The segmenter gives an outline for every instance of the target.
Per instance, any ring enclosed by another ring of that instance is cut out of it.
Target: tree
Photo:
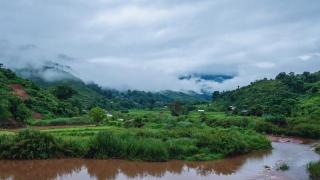
[[[8,100],[3,99],[3,100],[0,101],[0,124],[10,119],[11,117],[12,119],[12,112],[11,114],[9,107],[10,109],[10,104]]]
[[[214,91],[212,95],[212,100],[214,100],[218,98],[220,94],[220,92],[218,91]]]
[[[68,86],[63,85],[59,85],[54,88],[52,92],[57,98],[61,100],[65,100],[70,98],[77,93],[74,89]]]
[[[27,107],[26,108],[25,104],[21,103],[22,104],[18,104],[16,110],[16,111],[14,115],[16,120],[20,122],[25,122],[25,120],[31,117],[31,113]]]
[[[201,123],[205,123],[208,119],[205,113],[203,111],[200,115],[200,121]]]
[[[172,102],[169,106],[169,110],[170,108],[171,113],[173,116],[177,116],[181,115],[183,111],[183,107],[181,102],[177,101]]]
[[[106,113],[104,109],[103,111],[103,109],[99,107],[94,107],[96,108],[92,108],[89,113],[90,118],[97,124],[101,123],[106,117]]]

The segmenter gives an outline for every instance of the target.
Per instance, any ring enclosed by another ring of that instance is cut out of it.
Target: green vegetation
[[[98,107],[94,107],[96,108],[91,109],[89,113],[90,118],[97,124],[101,123],[106,117],[106,112],[102,109]]]
[[[164,161],[170,159],[199,160],[206,160],[215,159],[248,152],[261,149],[270,149],[272,144],[263,136],[251,131],[243,130],[234,128],[230,129],[214,128],[179,128],[168,130],[161,129],[119,128],[107,126],[100,126],[96,127],[77,128],[55,129],[50,129],[41,131],[23,130],[16,135],[8,134],[0,136],[0,159],[41,159],[67,157],[107,158],[119,158],[136,160],[159,161]]]
[[[289,170],[289,165],[285,162],[283,162],[280,164],[279,165],[277,168],[278,172],[280,169],[281,171],[285,171]]]
[[[302,74],[295,75],[294,73],[281,73],[274,79],[265,79],[254,82],[247,86],[232,91],[222,92],[224,93],[216,92],[213,93],[213,103],[210,108],[212,110],[219,111],[223,111],[231,115],[254,116],[262,117],[263,121],[257,123],[260,125],[255,128],[258,132],[262,132],[267,133],[299,136],[311,138],[320,138],[320,121],[319,117],[320,109],[320,72],[311,73],[305,72]]]
[[[313,162],[309,163],[307,167],[308,171],[309,171],[310,179],[315,180],[319,180],[320,178],[320,161],[316,162]]]
[[[63,142],[59,142],[59,140],[55,138],[51,135],[37,131],[27,129],[20,131],[16,136],[0,136],[0,147],[1,151],[0,156],[1,159],[43,159],[63,157],[69,156],[71,157],[76,150],[72,147],[68,145]]]
[[[163,107],[172,101],[178,99],[188,102],[196,103],[201,102],[206,102],[208,96],[202,96],[198,94],[188,94],[170,91],[155,93],[140,91],[130,91],[122,92],[108,89],[104,89],[95,84],[86,84],[79,79],[63,71],[58,71],[68,78],[64,80],[49,82],[44,81],[38,73],[47,70],[54,70],[54,67],[45,67],[41,70],[32,70],[24,69],[19,71],[20,75],[28,74],[28,78],[34,81],[24,79],[18,76],[12,71],[1,66],[0,69],[0,127],[12,127],[23,126],[28,121],[32,121],[32,119],[49,119],[64,118],[84,115],[94,107],[100,107],[108,111],[115,110],[121,110],[126,111],[133,108],[144,108],[151,109]]]
[[[317,145],[315,149],[315,150],[319,155],[320,153],[320,145]]]
[[[72,125],[89,125],[93,123],[93,122],[89,117],[85,116],[79,116],[81,117],[61,118],[48,119],[36,120],[29,120],[27,123],[32,126],[55,126]]]
[[[151,161],[164,161],[172,159],[187,160],[212,160],[250,152],[255,150],[270,149],[271,145],[263,134],[274,134],[315,138],[320,138],[320,91],[320,73],[305,73],[298,75],[281,73],[274,79],[257,81],[248,86],[233,91],[221,92],[214,91],[212,103],[207,102],[205,96],[167,91],[155,93],[140,91],[131,91],[121,92],[114,90],[104,89],[95,84],[86,84],[74,77],[64,80],[49,83],[38,79],[34,80],[40,87],[28,80],[18,77],[10,70],[0,67],[0,127],[19,126],[68,126],[51,128],[45,127],[40,131],[24,130],[16,134],[8,131],[0,131],[0,159],[40,159],[68,157],[105,158],[115,158]],[[286,171],[287,165],[279,168]]]
[[[311,162],[307,165],[307,169],[309,173],[310,179],[315,180],[319,180],[320,178],[320,161],[316,161],[318,162]],[[319,155],[320,153],[320,145],[318,145],[320,144],[316,145],[315,149],[315,153],[316,151]]]

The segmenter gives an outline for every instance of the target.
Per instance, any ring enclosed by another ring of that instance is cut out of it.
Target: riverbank
[[[0,136],[0,159],[37,159],[68,158],[79,157],[83,158],[114,159],[124,159],[150,161],[165,161],[174,159],[178,160],[201,161],[214,160],[251,152],[256,150],[271,149],[270,141],[264,136],[253,131],[234,128],[180,128],[167,130],[161,129],[153,129],[104,127],[94,127],[59,129],[33,130],[23,130],[18,133],[5,134]]]

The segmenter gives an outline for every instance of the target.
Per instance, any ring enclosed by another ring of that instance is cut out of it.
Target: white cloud
[[[260,68],[271,68],[275,67],[275,64],[270,62],[258,62],[260,63],[256,63],[255,65]]]
[[[282,71],[293,71],[298,72],[319,70],[320,64],[320,0],[311,0],[307,2],[287,0],[280,1],[274,0],[264,0],[260,1],[246,0],[240,2],[227,0],[215,1],[207,0],[199,1],[187,0],[183,1],[177,0],[94,0],[90,1],[76,0],[39,1],[34,0],[0,1],[0,39],[7,39],[8,42],[0,43],[0,61],[5,62],[11,66],[22,66],[26,64],[41,64],[46,61],[50,60],[62,62],[70,65],[81,78],[88,81],[95,81],[104,86],[120,88],[132,88],[148,90],[173,89],[188,89],[199,90],[202,85],[209,86],[219,90],[235,88],[239,85],[245,85],[258,78],[266,77],[270,78]],[[238,76],[223,83],[205,82],[201,84],[189,81],[179,81],[177,76],[190,73],[226,74]],[[63,54],[71,57],[72,61],[62,61],[56,54]],[[19,47],[24,44],[37,46],[27,46]]]

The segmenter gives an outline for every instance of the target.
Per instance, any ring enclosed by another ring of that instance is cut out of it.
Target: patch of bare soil
[[[30,97],[29,96],[24,89],[24,87],[22,85],[18,84],[13,84],[9,86],[13,89],[13,90],[15,94],[21,98],[23,99],[21,100],[26,100]]]

